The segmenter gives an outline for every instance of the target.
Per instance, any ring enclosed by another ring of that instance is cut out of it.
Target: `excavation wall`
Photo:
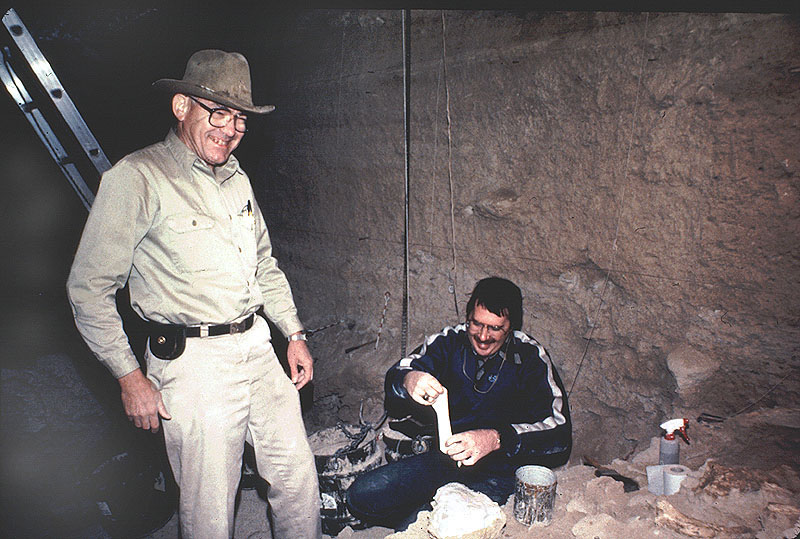
[[[525,329],[547,347],[570,393],[578,454],[585,450],[603,457],[624,456],[656,434],[661,421],[697,409],[724,416],[738,412],[778,384],[758,406],[798,401],[796,378],[800,345],[800,261],[798,257],[800,126],[800,22],[795,16],[759,14],[517,13],[413,11],[409,20],[410,133],[408,187],[408,351],[430,333],[465,319],[464,307],[473,284],[485,275],[504,275],[519,284],[525,297]],[[405,171],[403,37],[400,12],[310,12],[297,17],[269,54],[277,110],[264,125],[270,144],[260,160],[258,177],[279,257],[295,287],[300,309],[310,328],[345,319],[351,324],[320,333],[311,340],[318,362],[314,401],[350,420],[360,401],[380,402],[383,371],[400,357],[404,339],[403,323]],[[346,349],[381,335],[379,343],[346,353]],[[380,326],[386,291],[390,294],[385,322]]]

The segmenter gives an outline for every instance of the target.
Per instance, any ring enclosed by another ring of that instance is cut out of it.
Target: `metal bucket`
[[[350,514],[345,501],[345,491],[360,474],[376,468],[383,464],[384,454],[375,432],[371,428],[340,424],[339,426],[322,429],[308,438],[314,454],[320,489],[322,529],[325,534],[335,536],[346,526],[357,528],[362,524]]]
[[[555,473],[546,467],[534,465],[525,465],[516,470],[516,485],[513,508],[513,513],[516,520],[526,526],[546,526],[550,524],[553,514],[557,485],[557,479]]]

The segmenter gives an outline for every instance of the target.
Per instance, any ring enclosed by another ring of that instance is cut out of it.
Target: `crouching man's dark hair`
[[[507,316],[510,321],[512,330],[520,330],[522,326],[523,311],[522,306],[522,297],[520,288],[509,280],[498,277],[489,277],[479,281],[476,285],[467,304],[467,317],[469,321],[477,304],[482,306],[497,316]]]

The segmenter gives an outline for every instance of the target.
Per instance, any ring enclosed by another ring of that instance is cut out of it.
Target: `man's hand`
[[[313,379],[313,359],[305,342],[301,340],[289,342],[287,350],[287,359],[290,369],[291,380],[299,390]]]
[[[438,396],[444,392],[444,388],[438,380],[430,374],[424,371],[412,370],[406,374],[403,380],[403,385],[413,400],[418,403],[424,405],[430,405],[435,401]]]
[[[149,430],[154,433],[158,432],[160,423],[159,415],[165,419],[172,419],[166,408],[160,393],[151,381],[146,378],[139,368],[118,379],[121,389],[121,397],[125,413],[129,419],[138,428]]]
[[[480,429],[462,432],[453,435],[445,441],[446,453],[454,460],[468,466],[474,465],[485,456],[501,447],[499,433],[493,429]]]

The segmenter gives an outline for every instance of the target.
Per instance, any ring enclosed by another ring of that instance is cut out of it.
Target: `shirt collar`
[[[196,164],[208,174],[215,178],[218,183],[222,183],[241,171],[239,167],[238,159],[232,154],[224,165],[217,167],[211,167],[201,159],[184,144],[178,136],[174,128],[171,128],[165,139],[165,144],[181,168],[190,176],[192,176],[192,169]]]
[[[513,360],[515,364],[519,365],[522,364],[522,360],[518,350],[515,347],[515,338],[514,338],[513,332],[506,337],[510,340],[508,343],[504,343],[500,349],[491,356],[484,358],[478,355],[473,348],[466,334],[464,336],[467,342],[467,346],[473,357],[480,360],[487,362],[495,360],[504,361],[507,352]]]

